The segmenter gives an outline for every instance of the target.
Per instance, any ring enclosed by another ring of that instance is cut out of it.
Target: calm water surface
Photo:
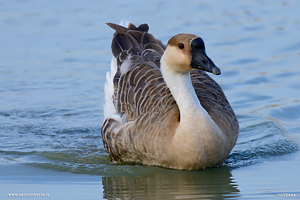
[[[142,2],[124,1],[105,2],[101,1],[56,1],[13,0],[0,2],[0,165],[17,163],[42,168],[79,174],[89,174],[98,176],[103,192],[99,197],[105,199],[127,199],[148,197],[155,199],[181,199],[238,198],[274,199],[285,193],[294,194],[300,199],[300,155],[299,151],[300,133],[300,16],[299,12],[300,2],[295,0],[277,1],[203,1],[173,1],[167,2],[155,0],[148,5]],[[222,70],[222,76],[212,76],[223,88],[240,122],[240,135],[236,145],[223,166],[211,169],[189,172],[137,165],[121,165],[111,164],[103,146],[100,134],[100,127],[103,120],[104,84],[106,72],[109,68],[111,59],[110,44],[113,32],[104,22],[118,23],[124,18],[139,24],[147,22],[150,27],[150,32],[166,43],[170,37],[178,33],[192,33],[202,36],[206,43],[207,53]]]

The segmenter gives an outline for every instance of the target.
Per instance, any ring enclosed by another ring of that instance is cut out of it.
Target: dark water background
[[[150,2],[120,1],[78,1],[15,0],[7,1],[1,0],[0,5],[0,165],[17,163],[57,171],[65,171],[77,174],[86,174],[97,175],[102,183],[104,199],[152,197],[158,199],[169,199],[230,198],[273,198],[283,193],[297,194],[300,198],[300,155],[299,151],[300,133],[300,1],[293,0],[281,1],[252,0],[242,1],[173,1],[167,2],[156,0]],[[139,165],[116,165],[110,163],[108,155],[104,150],[100,134],[100,127],[103,120],[104,86],[105,74],[109,69],[111,59],[110,44],[113,32],[104,22],[118,23],[124,18],[137,24],[148,23],[152,34],[166,43],[171,36],[182,32],[196,34],[202,37],[206,43],[207,53],[222,70],[222,76],[212,76],[222,87],[237,115],[240,125],[240,134],[237,144],[222,167],[190,172],[164,169]]]

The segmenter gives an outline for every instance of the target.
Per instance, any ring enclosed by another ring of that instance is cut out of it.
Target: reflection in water
[[[103,196],[104,199],[138,199],[142,198],[159,199],[199,199],[203,198],[207,199],[218,198],[238,198],[240,192],[237,188],[237,184],[233,179],[231,172],[225,166],[220,168],[214,168],[197,171],[186,171],[164,170],[142,176],[133,176],[103,177],[102,182],[104,191]]]

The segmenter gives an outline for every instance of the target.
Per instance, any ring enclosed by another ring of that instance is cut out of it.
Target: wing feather
[[[236,118],[235,114],[228,101],[222,89],[206,72],[198,70],[191,72],[191,77],[193,86],[195,90],[199,100],[202,106],[208,113],[215,122],[229,137],[233,138],[237,138],[239,129],[239,125]],[[235,139],[230,141],[236,141]]]

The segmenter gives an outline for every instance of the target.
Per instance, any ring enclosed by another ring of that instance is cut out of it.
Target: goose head
[[[189,34],[178,34],[171,38],[168,42],[166,49],[162,58],[162,61],[165,65],[165,67],[172,68],[168,70],[172,70],[178,73],[187,73],[194,70],[201,70],[209,72],[217,75],[221,74],[221,71],[214,63],[206,54],[204,40],[203,42],[202,38],[195,35]]]

